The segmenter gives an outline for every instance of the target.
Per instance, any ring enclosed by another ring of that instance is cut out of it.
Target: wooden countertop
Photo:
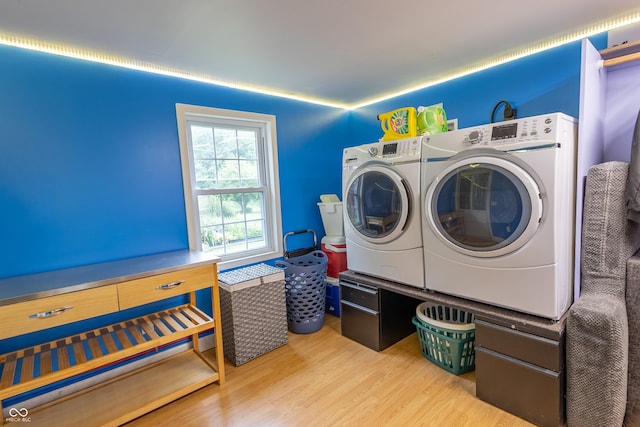
[[[131,258],[28,275],[11,277],[0,280],[0,306],[97,287],[113,284],[152,275],[160,274],[219,262],[220,258],[215,255],[194,251],[184,250]]]
[[[563,338],[566,319],[566,313],[561,319],[557,321],[494,306],[436,292],[400,284],[347,270],[339,274],[341,279],[349,280],[380,288],[385,289],[421,300],[452,307],[473,313],[476,318],[485,320],[498,325],[558,341]]]

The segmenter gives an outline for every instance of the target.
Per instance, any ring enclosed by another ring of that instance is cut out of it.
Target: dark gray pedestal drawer
[[[341,304],[340,309],[341,329],[342,335],[360,343],[376,351],[381,351],[416,331],[415,326],[410,322],[420,301],[413,298],[361,283],[353,281],[340,280]]]
[[[564,377],[564,336],[558,341],[515,330],[481,320],[476,318],[476,394],[478,398],[540,426],[548,427],[564,425],[564,394],[565,390]]]

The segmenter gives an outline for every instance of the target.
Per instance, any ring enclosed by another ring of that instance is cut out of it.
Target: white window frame
[[[221,123],[237,122],[238,126],[249,123],[264,129],[264,140],[259,160],[264,168],[267,190],[264,198],[265,220],[265,238],[268,245],[263,249],[224,255],[218,266],[220,270],[228,269],[281,257],[283,253],[283,244],[278,165],[276,126],[276,118],[272,115],[184,104],[176,104],[176,110],[185,201],[189,249],[195,251],[202,251],[197,193],[195,189],[195,176],[194,159],[187,124],[191,120],[204,121],[212,124]]]

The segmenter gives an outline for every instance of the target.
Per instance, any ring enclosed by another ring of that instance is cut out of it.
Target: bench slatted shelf
[[[198,309],[190,304],[144,316],[131,321],[127,321],[75,335],[59,340],[28,348],[0,356],[0,368],[2,373],[0,379],[0,400],[53,383],[65,378],[84,373],[88,370],[101,368],[107,365],[198,333],[214,328],[214,320]]]

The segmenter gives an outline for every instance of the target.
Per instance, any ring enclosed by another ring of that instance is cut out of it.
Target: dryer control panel
[[[523,142],[543,140],[557,140],[557,130],[559,117],[556,115],[550,115],[546,116],[538,116],[491,124],[468,129],[464,136],[463,142],[469,145],[474,145],[478,144],[487,145],[498,145],[508,143]]]
[[[554,113],[545,115],[531,117],[467,128],[430,136],[424,143],[456,152],[472,148],[490,147],[502,150],[508,150],[538,145],[536,144],[567,140],[566,132],[573,132],[575,119],[560,113]]]

